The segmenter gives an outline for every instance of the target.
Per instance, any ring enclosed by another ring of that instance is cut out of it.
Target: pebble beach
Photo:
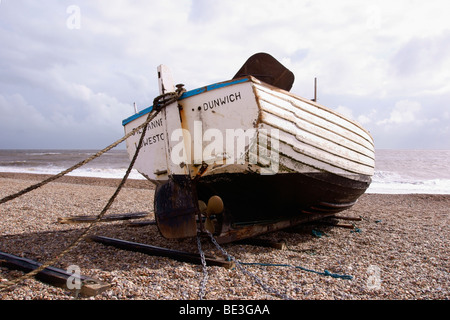
[[[361,221],[341,221],[355,224],[353,229],[338,227],[318,222],[261,236],[259,238],[286,242],[284,250],[244,244],[225,244],[222,248],[242,264],[242,268],[207,267],[208,278],[204,286],[204,300],[279,300],[285,298],[296,300],[448,300],[450,296],[450,243],[449,220],[450,195],[411,194],[407,195],[383,194],[364,194],[354,207],[337,215],[345,217],[358,217]],[[0,300],[198,300],[204,274],[202,266],[115,248],[88,241],[83,241],[53,265],[64,270],[75,264],[81,269],[81,273],[109,285],[107,289],[94,296],[76,296],[66,288],[59,288],[31,278],[0,291]],[[99,214],[116,189],[120,180],[67,176],[6,203],[0,205],[0,251],[45,263],[72,243],[86,228],[86,224],[60,224],[57,219],[68,217]],[[131,226],[130,221],[98,222],[89,234],[115,238],[197,253],[197,239],[167,240],[160,235],[155,225]],[[136,212],[151,212],[144,220],[152,220],[154,186],[145,180],[129,180],[106,215]],[[0,199],[47,178],[43,175],[0,173]],[[0,266],[0,285],[23,275],[25,273]],[[203,251],[207,254],[222,258],[222,253],[206,238],[201,241]],[[341,275],[349,277],[333,277],[328,274]]]

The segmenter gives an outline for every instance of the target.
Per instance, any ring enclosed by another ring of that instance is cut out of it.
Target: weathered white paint
[[[283,149],[281,158],[287,157],[320,170],[347,176],[354,174],[374,175],[374,149],[372,139],[368,133],[356,123],[323,106],[311,101],[306,101],[291,94],[261,85],[255,85],[262,112],[262,122],[269,126],[278,128],[282,131],[280,135],[281,143],[290,146]]]
[[[244,144],[244,149],[248,149],[251,144],[255,142],[257,132],[256,127],[259,111],[252,88],[252,82],[248,82],[240,84],[232,85],[211,91],[179,101],[183,108],[182,117],[182,122],[183,128],[191,132],[191,146],[192,162],[198,165],[205,161],[208,165],[208,171],[219,165],[238,164],[245,156],[245,154],[227,153],[227,143],[228,145],[228,150],[237,150],[240,142],[239,139],[245,139]],[[214,133],[220,133],[223,148],[220,150],[210,150],[209,146],[214,143]],[[199,166],[194,166],[191,174],[194,175],[197,173]],[[237,133],[239,137],[234,137],[233,133]],[[197,124],[201,122],[201,129]]]
[[[249,81],[237,82],[233,81],[222,83],[200,93],[191,94],[164,109],[156,120],[161,118],[165,126],[149,129],[147,135],[151,136],[163,132],[165,137],[178,129],[182,134],[183,140],[167,141],[144,146],[135,167],[151,180],[167,180],[169,174],[190,174],[192,178],[197,174],[202,162],[206,162],[208,167],[204,175],[228,172],[267,172],[268,167],[277,168],[279,174],[287,172],[311,172],[326,171],[348,177],[358,179],[359,175],[374,175],[374,147],[372,138],[368,132],[355,122],[319,104],[267,85],[250,76]],[[170,155],[174,148],[184,157],[186,166],[171,162]],[[145,115],[124,125],[127,133],[145,120]],[[161,90],[173,90],[173,81],[163,78]],[[223,139],[220,150],[213,149],[214,139],[219,136]],[[138,135],[127,140],[128,152],[132,151]],[[270,156],[275,150],[280,157],[276,167]],[[270,132],[280,134],[278,143],[270,143],[272,136]],[[244,146],[245,153],[229,152]],[[248,163],[251,156],[258,158],[256,162]],[[166,70],[160,75],[170,74]]]
[[[139,172],[151,180],[167,180],[168,178],[167,170],[166,151],[165,139],[166,139],[164,128],[162,124],[163,120],[161,113],[148,125],[143,147],[142,146],[134,166]],[[127,151],[131,160],[137,147],[140,137],[140,131],[127,139],[126,142]],[[127,134],[135,128],[143,124],[148,116],[144,115],[125,125],[125,133]]]
[[[186,158],[186,153],[181,156],[177,155],[177,160],[175,163],[172,153],[175,149],[174,146],[179,145],[173,136],[175,131],[181,128],[181,123],[180,114],[177,101],[163,108],[160,113],[162,114],[163,124],[166,140],[165,138],[166,152],[165,154],[166,158],[166,166],[169,175],[189,175],[189,169],[187,163],[191,160]],[[160,95],[175,91],[175,87],[170,70],[164,65],[160,65],[158,68],[158,77]],[[184,136],[179,137],[182,147],[185,147]]]

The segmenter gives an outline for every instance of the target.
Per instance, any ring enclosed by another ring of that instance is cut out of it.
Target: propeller
[[[210,217],[212,215],[216,215],[222,213],[224,206],[222,199],[218,196],[213,196],[208,200],[208,204],[201,200],[198,201],[199,207],[201,213],[206,216],[205,225],[206,230],[207,230],[212,233],[214,233],[215,229],[214,225]]]

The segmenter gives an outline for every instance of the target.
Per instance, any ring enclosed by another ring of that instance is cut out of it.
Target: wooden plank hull
[[[356,123],[325,107],[277,88],[266,85],[252,77],[247,77],[191,91],[184,94],[179,101],[181,122],[182,127],[178,133],[172,132],[167,135],[163,130],[163,120],[160,115],[148,125],[148,132],[136,164],[135,168],[154,183],[167,180],[169,175],[167,161],[177,160],[175,156],[170,159],[166,159],[165,139],[179,140],[177,152],[185,151],[192,179],[197,173],[201,163],[206,162],[209,166],[204,175],[226,172],[257,172],[265,174],[272,174],[288,172],[316,172],[323,171],[358,179],[359,175],[372,176],[374,171],[374,146],[372,138],[368,132]],[[146,113],[151,112],[152,106],[139,114],[123,121],[126,133],[144,122]],[[273,171],[268,170],[263,158],[258,155],[264,152],[270,157],[270,153],[277,154],[279,161]],[[136,134],[127,140],[127,150],[132,157],[140,134]],[[272,137],[277,139],[277,150],[267,147]],[[218,137],[224,140],[219,144],[213,145],[212,141]],[[245,141],[238,140],[245,137]]]
[[[135,166],[142,174],[157,185],[164,185],[176,175],[172,170],[179,165],[188,173],[185,178],[195,181],[190,191],[194,190],[193,199],[207,201],[212,195],[219,195],[223,200],[225,208],[222,215],[215,218],[215,235],[225,241],[233,241],[253,233],[260,233],[336,213],[351,207],[370,185],[375,163],[373,140],[369,133],[357,123],[319,104],[266,84],[250,76],[186,92],[178,102],[177,121],[181,123],[178,131],[164,132],[164,122],[171,118],[156,118],[148,127],[148,136]],[[126,133],[144,121],[144,114],[150,112],[151,108],[122,122]],[[127,139],[127,147],[131,158],[139,135]],[[181,219],[191,221],[190,231],[183,234],[192,234],[196,231],[192,225],[194,210],[190,210],[189,216]],[[179,225],[180,221],[169,221],[163,228],[171,228],[170,224]],[[179,233],[181,238],[183,232],[167,233],[174,237]],[[164,143],[165,139],[171,139],[170,147]],[[252,224],[256,227],[250,232],[248,226]],[[165,198],[160,192],[156,199]],[[265,223],[273,227],[262,227]],[[239,228],[248,232],[237,232]],[[161,207],[156,202],[155,208]],[[166,209],[164,219],[168,214]]]

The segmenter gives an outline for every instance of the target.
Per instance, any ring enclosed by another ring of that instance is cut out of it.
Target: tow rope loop
[[[176,92],[169,92],[156,97],[153,101],[153,109],[159,111],[166,106],[178,101],[182,94],[186,91],[185,89],[180,87]]]
[[[170,99],[158,109],[153,108],[153,109],[149,114],[145,122],[117,141],[89,158],[66,170],[52,177],[25,189],[11,196],[6,197],[0,200],[0,204],[7,202],[57,179],[96,158],[113,148],[125,140],[137,131],[143,128],[143,130],[137,147],[131,162],[125,174],[116,190],[107,203],[101,212],[94,221],[90,223],[83,233],[64,250],[58,254],[55,258],[44,263],[39,267],[32,271],[14,280],[5,282],[0,285],[0,292],[8,288],[34,276],[46,268],[54,264],[62,258],[66,254],[80,243],[84,239],[98,221],[99,222],[111,206],[124,185],[133,167],[143,143],[147,128],[148,123],[154,119],[163,108],[174,102],[173,99]],[[183,91],[179,89],[175,94],[178,98],[182,96]],[[174,93],[167,93],[166,95],[174,96]]]
[[[164,107],[176,101],[182,95],[184,91],[180,91],[174,92],[170,92],[159,96],[153,101],[157,103],[157,108],[154,107],[152,111],[145,122],[131,131],[123,137],[107,147],[88,158],[67,169],[36,184],[28,187],[14,194],[5,197],[0,200],[0,205],[23,195],[47,184],[75,170],[97,158],[114,148],[121,143],[134,134],[138,131],[142,129],[146,130],[147,125],[153,120],[162,109]]]

